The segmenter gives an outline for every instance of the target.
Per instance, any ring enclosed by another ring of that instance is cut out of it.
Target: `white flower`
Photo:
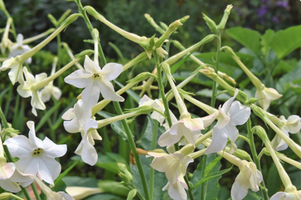
[[[104,99],[115,101],[124,101],[124,98],[116,94],[113,87],[112,83],[109,81],[116,79],[120,74],[123,70],[122,65],[114,63],[109,63],[105,65],[102,70],[95,62],[93,62],[87,55],[85,59],[84,66],[85,70],[78,70],[74,72],[65,78],[65,82],[79,88],[86,88],[82,91],[82,95],[81,97],[85,103],[91,107],[95,105],[99,98],[99,93],[101,93]]]
[[[195,118],[193,119],[189,118],[185,118],[180,120],[172,125],[170,129],[161,135],[158,140],[158,144],[162,147],[165,146],[169,146],[174,144],[180,141],[180,140],[184,135],[184,137],[189,143],[194,144],[195,144],[196,139],[201,135],[201,130],[202,130],[211,124],[215,119],[215,114],[214,114],[201,118]]]
[[[301,193],[300,189],[299,191],[294,190],[296,191],[288,192],[278,192],[271,197],[270,200],[300,200],[301,198]]]
[[[150,99],[147,95],[145,95],[140,99],[139,104],[139,106],[149,105],[153,107],[162,113],[164,113],[165,109],[163,104],[160,100],[156,99],[154,100]],[[162,126],[165,120],[164,116],[163,116],[159,113],[155,111],[151,114],[151,118],[154,119],[156,119],[160,124]],[[171,119],[171,120],[173,123],[177,122],[177,120],[173,113],[170,111],[169,111]]]
[[[31,96],[32,97],[31,100],[32,112],[36,117],[37,115],[36,108],[41,110],[45,110],[47,108],[41,99],[41,95],[39,91],[34,87],[35,84],[40,82],[47,77],[46,73],[41,73],[35,76],[35,78],[31,73],[30,74],[25,66],[23,69],[26,80],[27,81],[20,85],[19,85],[17,89],[18,93],[23,97],[26,98]]]
[[[17,42],[16,44],[12,46],[11,52],[10,52],[8,57],[10,58],[12,57],[16,57],[17,55],[21,55],[26,52],[30,50],[31,48],[27,45],[23,45],[23,38],[24,38],[22,34],[18,34],[17,37]],[[25,62],[29,64],[30,64],[32,60],[31,58],[32,57],[28,58]]]
[[[0,187],[10,192],[16,193],[20,191],[21,191],[20,184],[22,187],[26,187],[29,185],[33,182],[34,178],[35,177],[30,174],[26,174],[20,171],[19,170],[19,169],[14,167],[13,175],[6,179],[0,179]],[[9,163],[12,164],[14,163]]]
[[[18,157],[19,159],[15,164],[17,168],[21,170],[22,172],[36,176],[37,174],[46,182],[53,185],[55,179],[59,176],[61,169],[61,165],[54,159],[57,157],[62,157],[66,153],[67,149],[67,145],[57,145],[50,140],[46,137],[43,141],[36,137],[35,133],[34,122],[28,120],[27,125],[30,130],[29,131],[28,138],[22,135],[7,139],[4,143],[8,148],[10,152],[12,157]]]
[[[275,89],[271,88],[268,88],[264,87],[264,89],[260,90],[257,89],[256,93],[255,94],[255,98],[262,99],[258,101],[259,105],[265,110],[267,110],[269,106],[271,101],[274,100],[278,99],[278,98],[282,97],[282,95],[278,93]]]
[[[281,125],[278,125],[278,126],[285,135],[289,137],[289,133],[293,133],[294,134],[299,132],[301,128],[301,119],[299,116],[295,115],[290,115],[292,116],[289,116],[287,120],[286,120],[284,116],[280,116],[279,119],[281,123]],[[272,142],[272,145],[276,151],[281,151],[287,149],[288,145],[277,133],[276,135]]]
[[[8,59],[3,62],[1,67],[0,68],[1,71],[4,71],[8,69],[11,69],[9,73],[8,74],[11,81],[13,85],[18,81],[19,82],[22,84],[24,81],[22,70],[22,64],[24,63],[20,63],[20,56],[15,57],[17,58],[11,57],[13,58]]]
[[[98,159],[97,153],[94,147],[94,139],[101,140],[102,140],[101,136],[99,135],[95,129],[97,129],[98,125],[96,121],[97,120],[92,119],[91,116],[91,107],[90,109],[85,106],[84,105],[83,100],[78,100],[78,102],[73,106],[75,107],[70,109],[61,117],[65,120],[71,120],[69,121],[64,121],[64,126],[67,131],[71,133],[75,133],[80,132],[82,137],[82,140],[77,148],[75,152],[76,154],[81,155],[82,160],[86,163],[93,166],[97,161],[97,157]]]
[[[227,138],[228,138],[234,143],[238,136],[238,130],[235,125],[241,125],[245,123],[248,119],[251,113],[250,108],[241,104],[239,101],[234,101],[235,98],[238,92],[238,90],[236,90],[235,95],[231,98],[225,102],[223,106],[219,108],[219,114],[217,118],[218,120],[217,124],[213,127],[212,141],[210,145],[207,149],[205,153],[206,154],[208,154],[220,151],[225,148],[225,147],[227,143]]]
[[[253,192],[257,192],[259,190],[260,182],[263,180],[261,172],[257,170],[256,165],[252,162],[248,162],[244,160],[243,160],[239,166],[240,172],[236,178],[234,184],[232,185],[231,192],[231,196],[233,200],[241,200],[247,195],[248,191],[250,188]]]
[[[153,156],[154,158],[151,164],[150,163],[151,167],[161,172],[165,172],[165,174],[168,180],[168,181],[167,185],[162,189],[164,190],[168,189],[168,194],[169,192],[170,197],[176,200],[185,200],[187,199],[187,195],[184,189],[188,190],[188,187],[184,179],[186,172],[189,163],[193,162],[192,158],[188,156],[184,156],[181,152],[176,152],[172,154],[168,154],[164,152],[148,152],[148,155]]]

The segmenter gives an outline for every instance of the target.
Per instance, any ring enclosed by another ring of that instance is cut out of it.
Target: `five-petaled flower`
[[[97,102],[99,98],[99,94],[102,94],[103,98],[114,101],[120,101],[118,102],[124,101],[124,98],[116,94],[113,87],[112,83],[109,81],[116,79],[120,74],[123,70],[122,65],[115,63],[107,63],[101,70],[100,66],[93,61],[86,55],[84,65],[85,70],[80,70],[82,69],[77,70],[69,75],[65,78],[65,82],[79,88],[84,88],[81,97],[85,103],[89,107],[93,107]]]
[[[15,164],[18,169],[23,172],[35,176],[37,175],[46,182],[52,185],[54,184],[54,180],[57,178],[60,173],[61,169],[61,165],[54,159],[57,157],[62,157],[66,153],[67,149],[67,145],[57,145],[50,140],[46,137],[43,141],[36,137],[34,123],[33,121],[28,121],[27,125],[30,130],[29,131],[28,138],[22,135],[7,139],[4,143],[4,145],[7,145],[12,157],[18,157],[19,159]]]
[[[236,125],[241,125],[245,123],[248,119],[251,113],[250,108],[241,104],[239,101],[234,101],[235,98],[238,93],[238,90],[236,90],[235,95],[231,98],[225,102],[223,106],[219,108],[219,114],[217,118],[218,120],[217,124],[213,127],[212,141],[210,145],[207,149],[205,153],[206,154],[208,154],[220,151],[225,148],[225,147],[227,143],[227,138],[228,138],[234,143],[237,138],[239,133],[237,127],[236,129]]]
[[[12,57],[16,57],[17,55],[21,55],[26,52],[30,50],[31,48],[27,45],[23,45],[23,38],[24,38],[22,34],[19,33],[17,36],[17,43],[12,46],[11,52],[10,52],[8,57],[10,58]],[[32,60],[31,58],[32,57],[28,58],[25,62],[29,64],[30,64]]]

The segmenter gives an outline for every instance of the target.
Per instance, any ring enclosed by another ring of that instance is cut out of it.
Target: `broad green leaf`
[[[123,140],[127,140],[127,136],[124,130],[120,121],[115,122],[110,124],[112,128],[117,134],[121,136]],[[100,111],[96,113],[105,118],[109,118],[115,116],[117,116],[110,113],[104,111]]]
[[[301,39],[300,35],[301,31],[301,25],[297,26],[290,27],[284,30],[277,31],[272,39],[270,43],[270,45],[273,50],[277,55],[278,58],[281,59],[288,55],[290,53],[294,50],[301,46]]]
[[[299,61],[296,68],[287,73],[280,78],[276,84],[276,89],[279,93],[283,93],[288,90],[291,86],[292,82],[298,82],[298,80],[301,80],[300,73],[301,75],[301,61]],[[300,87],[300,84],[299,85]]]
[[[280,61],[275,68],[273,72],[273,77],[286,74],[288,72],[289,72],[295,68],[297,63],[292,64],[292,62],[284,61],[285,60],[280,60]]]
[[[166,173],[162,173],[155,170],[154,183],[154,193],[149,195],[153,195],[153,199],[155,200],[159,199],[162,200],[165,198],[161,198],[168,192],[166,191],[162,191],[162,188],[167,184],[167,180],[165,174]],[[136,165],[135,165],[130,168],[133,176],[133,183],[136,189],[144,196],[143,185],[142,187],[140,175],[138,169]],[[150,161],[151,159],[141,155],[140,158],[142,165],[147,181],[148,185],[149,183],[150,165]]]
[[[215,158],[208,164],[210,165],[207,165],[204,172],[204,176],[206,177],[211,171],[219,162],[222,158],[222,156],[219,156]]]
[[[254,53],[259,54],[260,54],[260,49],[261,47],[260,42],[261,36],[259,32],[246,28],[238,27],[234,27],[236,28],[231,28],[226,30],[226,33],[231,37],[237,41],[241,44],[254,52]]]
[[[264,35],[261,38],[262,51],[264,55],[268,55],[269,52],[271,47],[270,46],[270,42],[271,42],[273,37],[275,34],[275,32],[273,30],[269,29],[267,30],[266,30]]]
[[[66,183],[67,186],[76,186],[89,187],[93,187],[97,188],[98,180],[94,178],[81,177],[77,176],[66,176],[61,179]]]
[[[206,181],[204,187],[204,193],[203,195],[204,199],[211,199],[213,200],[218,198],[218,194],[220,187],[218,182],[221,177],[221,175],[218,176]],[[202,159],[200,163],[198,165],[196,170],[194,171],[193,176],[191,182],[194,186],[196,184],[204,178],[202,177],[203,171],[203,165],[204,159]],[[196,200],[197,199],[201,199],[201,185],[199,185],[199,186],[192,190],[192,193]],[[215,158],[215,154],[211,154],[207,156],[206,162],[206,166]],[[211,171],[212,173],[219,172],[220,170],[221,164],[219,163],[215,165]]]
[[[231,166],[230,168],[218,171],[210,174],[201,179],[200,181],[191,187],[192,190],[203,183],[211,179],[220,177],[224,174],[228,172],[233,168]]]

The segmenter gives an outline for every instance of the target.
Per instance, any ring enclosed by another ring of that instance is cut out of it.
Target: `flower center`
[[[93,79],[101,79],[102,75],[99,73],[94,73],[92,76]]]
[[[39,148],[35,149],[33,152],[33,156],[38,156],[42,154],[43,153],[43,149]]]

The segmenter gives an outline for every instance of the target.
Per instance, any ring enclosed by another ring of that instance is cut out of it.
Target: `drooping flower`
[[[96,121],[96,120],[91,118],[91,108],[87,108],[84,104],[83,100],[80,99],[74,106],[75,107],[70,109],[61,117],[65,120],[71,120],[69,121],[64,121],[64,126],[67,131],[71,133],[75,133],[80,132],[82,137],[82,140],[77,148],[75,152],[76,154],[81,155],[82,160],[92,166],[97,162],[97,153],[94,147],[94,139],[101,140],[102,140],[101,136],[99,135],[95,129],[97,129],[98,125]]]
[[[162,113],[164,113],[165,109],[163,104],[160,100],[156,99],[154,100],[150,99],[147,95],[145,95],[140,99],[139,104],[139,106],[149,105],[153,107]],[[161,116],[163,115],[155,111],[151,114],[151,118],[154,119],[156,119],[160,124],[162,126],[165,120],[164,116]],[[171,120],[173,123],[177,122],[177,120],[173,113],[170,111],[169,111],[171,119]]]
[[[301,198],[301,190],[297,191],[289,192],[278,192],[271,197],[270,200],[300,200]]]
[[[12,157],[18,157],[19,159],[15,164],[18,169],[23,172],[35,176],[38,174],[44,181],[52,185],[54,184],[54,180],[57,178],[60,173],[61,169],[61,165],[54,159],[57,157],[62,157],[66,153],[67,149],[67,145],[57,145],[50,140],[46,137],[43,141],[36,137],[34,125],[34,121],[28,121],[27,125],[30,130],[29,131],[28,138],[22,135],[7,139],[4,143],[8,148],[10,152]]]
[[[258,101],[259,105],[265,110],[267,110],[270,105],[270,102],[279,98],[283,96],[282,95],[278,93],[275,89],[271,88],[266,88],[263,84],[263,89],[258,89],[257,87],[257,90],[255,94],[255,98],[262,99]]]
[[[39,186],[45,195],[46,195],[47,199],[48,200],[74,200],[74,198],[70,195],[66,193],[61,191],[59,192],[52,191],[49,187],[45,184],[37,177],[35,177],[35,180],[36,182]]]
[[[202,130],[211,124],[215,119],[215,113],[202,118],[197,118],[191,119],[193,118],[184,118],[173,124],[170,129],[161,135],[158,140],[158,144],[162,147],[165,146],[169,146],[174,144],[180,141],[183,136],[189,143],[194,144],[195,144],[196,139],[201,135],[201,130]]]
[[[185,191],[185,190],[189,189],[184,179],[186,172],[189,163],[193,162],[193,159],[187,155],[180,152],[176,152],[168,154],[164,152],[160,152],[150,151],[147,155],[154,157],[154,158],[151,164],[151,167],[161,172],[165,172],[165,174],[168,180],[168,182],[164,188],[162,189],[164,190],[168,189],[168,194],[169,192],[170,197],[176,200],[185,200],[187,199],[187,195]],[[191,149],[189,150],[191,154]]]
[[[92,61],[87,55],[85,59],[84,66],[85,70],[78,70],[72,73],[63,80],[67,83],[79,88],[84,88],[81,97],[85,103],[91,107],[95,105],[99,98],[99,94],[101,93],[104,99],[115,101],[124,101],[124,98],[116,94],[113,87],[112,83],[109,81],[116,79],[120,74],[123,70],[122,65],[114,63],[107,63],[101,70],[100,66],[93,61]]]
[[[299,132],[301,128],[301,119],[299,116],[295,115],[290,115],[292,116],[289,116],[287,120],[286,120],[284,116],[280,116],[279,119],[280,123],[276,123],[277,125],[285,135],[289,137],[289,133],[290,133],[294,134]],[[287,149],[288,145],[277,133],[275,136],[275,137],[272,142],[272,146],[274,147],[276,151],[281,151]],[[273,118],[270,119],[273,121]]]
[[[231,196],[233,200],[241,200],[247,195],[248,191],[250,188],[253,192],[257,192],[259,190],[260,182],[263,180],[261,172],[257,170],[256,165],[252,162],[248,162],[244,160],[243,159],[239,166],[240,172],[236,178],[234,184],[232,185],[231,192]]]
[[[18,34],[17,37],[17,42],[16,44],[12,46],[11,52],[10,52],[8,57],[10,58],[12,57],[16,57],[17,55],[21,55],[26,52],[30,50],[31,48],[27,45],[23,45],[23,40],[24,38],[22,34]],[[25,62],[29,64],[30,64],[32,60],[31,58],[32,57],[28,58]]]
[[[250,108],[241,104],[239,101],[234,101],[235,98],[238,92],[238,90],[236,90],[235,95],[224,103],[224,105],[219,107],[219,114],[217,118],[218,120],[217,124],[215,125],[213,129],[212,140],[211,144],[207,149],[205,153],[206,154],[208,154],[220,151],[225,148],[225,147],[227,143],[227,138],[228,138],[234,143],[238,136],[238,130],[235,125],[241,125],[245,123],[248,119],[251,113]]]
[[[22,70],[22,64],[24,64],[19,61],[20,59],[18,55],[15,59],[14,57],[8,59],[3,62],[1,67],[0,68],[1,71],[4,71],[8,69],[11,69],[9,73],[8,74],[11,81],[13,85],[18,81],[19,82],[22,84],[24,81]]]
[[[17,89],[18,93],[23,97],[26,98],[31,96],[32,97],[31,99],[32,113],[36,116],[37,116],[37,112],[36,109],[44,110],[47,108],[41,99],[41,95],[39,91],[34,86],[35,84],[40,82],[47,77],[47,74],[46,73],[42,73],[38,74],[34,77],[31,73],[30,74],[25,66],[23,69],[26,80],[23,84],[19,85]]]

